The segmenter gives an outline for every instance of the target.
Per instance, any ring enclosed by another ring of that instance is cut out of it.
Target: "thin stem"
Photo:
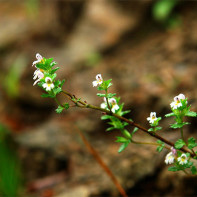
[[[120,193],[122,197],[128,197],[125,190],[123,188],[120,184],[118,180],[114,175],[110,169],[103,161],[99,154],[98,153],[92,146],[80,130],[81,129],[77,129],[77,133],[78,132],[80,136],[87,148],[94,158],[107,174],[111,179],[114,184]]]
[[[184,142],[183,130],[182,126],[180,130],[181,130],[181,137]]]
[[[132,143],[137,144],[147,145],[160,146],[160,144],[152,142],[143,142],[131,140]],[[166,146],[164,146],[166,149],[170,150],[170,148]]]
[[[106,99],[107,105],[110,111],[110,113],[112,113],[111,108],[109,104],[109,99],[108,101],[107,94],[108,94],[106,89]]]

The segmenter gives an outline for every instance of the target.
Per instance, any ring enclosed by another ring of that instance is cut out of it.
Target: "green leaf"
[[[64,107],[59,105],[57,109],[56,110],[57,113],[61,113],[64,109]]]
[[[123,143],[128,142],[129,142],[129,140],[123,137],[121,137],[117,136],[117,140],[115,142]]]
[[[63,105],[65,109],[69,109],[69,103],[67,103],[63,104]]]
[[[193,117],[197,117],[197,113],[192,111],[188,111],[185,115],[186,116]]]
[[[161,152],[162,151],[164,147],[162,146],[158,146],[156,150],[159,152]]]
[[[114,116],[107,115],[103,115],[101,118],[101,120],[105,120],[110,119]]]
[[[56,68],[51,70],[50,74],[54,74],[59,68],[59,67]]]
[[[59,87],[54,89],[53,90],[53,91],[55,95],[59,94],[62,90],[63,89]]]
[[[175,144],[175,148],[178,149],[182,148],[185,144],[186,146],[186,143],[181,139],[180,139],[176,141]]]
[[[98,85],[97,90],[101,91],[106,89],[105,88],[101,86],[99,86]]]
[[[122,133],[127,139],[131,139],[132,137],[132,136],[129,131],[128,131],[125,129],[121,131]]]
[[[124,142],[126,143],[123,143],[120,147],[118,151],[120,153],[121,152],[128,146],[129,142]]]
[[[174,129],[181,128],[185,125],[191,124],[188,122],[184,122],[182,123],[177,123],[171,124],[171,126],[170,127]]]
[[[121,117],[122,116],[131,112],[131,110],[128,110],[120,112]]]
[[[177,0],[158,0],[160,1],[156,1],[153,7],[153,10],[152,11],[154,19],[160,22],[165,22],[168,18],[172,12],[173,8],[175,7],[178,2]]]
[[[156,126],[155,131],[161,130],[163,128],[161,127],[157,127]]]
[[[112,97],[116,96],[116,93],[110,93],[108,94],[107,94],[106,98],[112,98]]]
[[[165,144],[160,140],[157,140],[157,143],[163,145],[161,144]]]
[[[106,131],[110,131],[115,129],[115,127],[110,127],[106,129]]]
[[[132,132],[131,134],[131,138],[132,138],[134,134],[139,130],[137,129],[139,128],[135,127]]]
[[[193,175],[197,174],[197,170],[195,166],[192,166],[191,169],[191,171]]]
[[[197,146],[196,139],[192,137],[188,139],[188,147],[190,150]]]
[[[57,62],[53,61],[55,62],[51,62],[50,64],[51,68],[56,65],[57,65]]]
[[[155,129],[151,128],[147,130],[150,132],[155,131],[153,130]]]
[[[106,97],[106,94],[98,93],[97,92],[97,96],[102,97]]]
[[[60,85],[61,89],[62,87],[65,82],[65,80],[62,80],[61,84]]]
[[[170,114],[166,114],[165,117],[177,116],[173,113],[168,113]]]
[[[173,167],[169,167],[168,170],[169,171],[173,171],[173,172],[181,170],[178,168],[180,167],[171,166]]]

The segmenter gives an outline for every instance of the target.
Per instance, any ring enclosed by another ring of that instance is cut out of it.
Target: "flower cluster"
[[[37,60],[33,62],[32,66],[35,66],[36,68],[35,73],[34,71],[33,79],[36,81],[32,84],[34,85],[39,84],[37,85],[41,87],[49,94],[44,94],[41,96],[45,97],[49,97],[54,98],[57,94],[61,92],[62,90],[61,88],[64,82],[63,80],[62,82],[58,80],[57,81],[55,80],[56,76],[56,74],[55,72],[59,69],[58,67],[54,69],[53,68],[56,64],[57,63],[52,61],[54,60],[51,58],[47,59],[43,57],[38,53],[37,52],[36,57]]]
[[[96,76],[96,80],[92,82],[93,86],[94,87],[98,86],[98,90],[104,90],[105,92],[105,94],[102,94],[98,93],[97,95],[101,97],[104,97],[104,103],[101,104],[101,108],[110,110],[111,111],[114,113],[116,113],[119,108],[120,108],[117,102],[118,99],[112,96],[115,96],[116,94],[107,93],[108,88],[113,84],[109,83],[112,81],[110,80],[104,81],[101,74],[97,74]]]
[[[177,151],[173,146],[171,149],[171,153],[170,151],[166,156],[165,161],[166,164],[171,164],[176,163],[176,165],[183,165],[188,163],[189,162],[189,158],[185,153],[177,153]],[[179,156],[177,155],[179,154]]]

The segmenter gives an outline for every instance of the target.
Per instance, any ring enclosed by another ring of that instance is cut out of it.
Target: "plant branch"
[[[102,108],[89,104],[86,103],[82,101],[77,101],[72,99],[73,97],[73,95],[65,91],[62,91],[62,93],[63,93],[70,97],[69,100],[70,100],[76,104],[77,102],[81,104],[83,106],[78,105],[78,107],[84,108],[88,108],[104,112],[107,114],[115,117],[118,118],[118,119],[128,123],[130,125],[136,127],[147,134],[157,139],[158,139],[167,144],[170,146],[174,147],[174,143],[170,141],[155,133],[150,132],[145,128],[138,124],[133,121],[130,120],[124,117],[120,116],[117,114],[113,113],[108,110]],[[191,157],[193,157],[197,155],[195,154],[189,150],[184,147],[183,146],[180,150],[183,152],[188,153],[186,152],[190,153]]]

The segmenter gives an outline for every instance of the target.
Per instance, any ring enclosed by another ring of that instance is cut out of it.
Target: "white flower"
[[[115,99],[114,98],[110,98],[112,99],[109,99],[109,104],[110,102],[112,106],[111,110],[114,114],[115,112],[115,111],[119,109],[119,107]]]
[[[101,103],[100,107],[101,105],[101,108],[106,109],[107,107],[107,102],[105,96],[104,99],[104,103]]]
[[[54,88],[54,84],[52,83],[52,79],[50,77],[46,77],[45,80],[46,83],[45,83],[41,86],[47,90],[45,91],[49,91]]]
[[[177,158],[179,159],[177,159],[179,163],[179,164],[183,165],[187,163],[188,162],[188,158],[186,154],[183,153],[180,157]]]
[[[175,96],[177,97],[174,97],[174,102],[173,102],[170,104],[171,108],[176,109],[182,106],[182,102],[181,104],[179,96]],[[182,98],[182,95],[181,96]]]
[[[171,152],[167,154],[165,160],[166,165],[167,164],[171,164],[174,163],[175,155]]]
[[[34,75],[33,78],[35,80],[36,78],[37,80],[34,82],[33,86],[36,85],[44,77],[44,73],[40,69],[38,69],[34,72]],[[38,78],[38,79],[37,79]]]
[[[103,79],[101,75],[102,74],[97,74],[96,76],[96,80],[92,82],[93,86],[94,87],[98,85],[101,85],[103,83]]]
[[[151,112],[150,115],[151,116],[146,119],[148,120],[150,124],[155,123],[153,122],[157,120],[156,113],[157,112]]]
[[[37,60],[32,63],[32,66],[36,65],[36,64],[41,62],[43,59],[43,57],[38,53],[37,52],[36,57]]]
[[[184,100],[185,99],[185,95],[181,93],[181,94],[178,95],[179,100]]]

